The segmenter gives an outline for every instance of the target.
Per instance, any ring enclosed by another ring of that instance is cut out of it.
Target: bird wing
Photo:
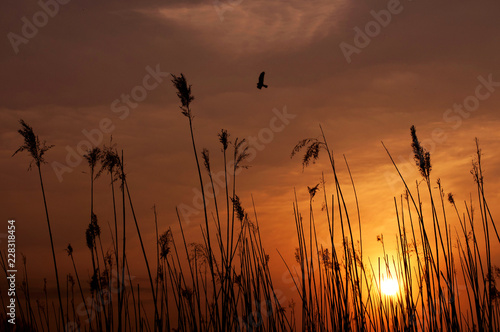
[[[261,83],[262,84],[264,80],[264,78],[265,72],[262,72],[259,77],[259,83]]]

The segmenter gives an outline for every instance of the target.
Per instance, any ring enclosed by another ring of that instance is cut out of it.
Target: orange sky
[[[411,184],[420,176],[411,158],[409,127],[415,124],[419,138],[431,152],[434,180],[440,177],[446,192],[453,192],[461,207],[475,189],[469,170],[475,150],[474,137],[478,137],[484,153],[486,191],[494,216],[498,216],[500,156],[498,152],[500,94],[498,2],[408,1],[249,1],[122,1],[91,3],[73,1],[63,5],[28,38],[23,26],[43,9],[35,2],[7,1],[0,14],[2,79],[0,93],[1,220],[6,231],[8,217],[17,219],[17,250],[26,254],[35,286],[42,286],[41,278],[53,276],[49,243],[37,173],[26,171],[29,161],[26,154],[10,158],[22,141],[17,132],[20,117],[30,124],[41,138],[56,146],[47,153],[43,170],[56,250],[63,272],[70,272],[70,262],[63,249],[71,242],[82,271],[91,267],[84,233],[89,221],[89,178],[84,163],[68,166],[68,150],[74,151],[86,141],[85,131],[107,143],[111,133],[115,142],[124,150],[129,183],[143,236],[149,240],[148,253],[154,254],[153,203],[158,207],[161,232],[171,225],[178,236],[175,206],[193,206],[194,191],[199,187],[186,118],[180,112],[178,99],[166,73],[184,73],[193,88],[194,129],[199,152],[204,146],[211,151],[212,169],[221,170],[222,162],[217,134],[224,127],[233,137],[254,139],[254,158],[237,179],[242,204],[251,212],[251,194],[255,201],[265,247],[271,255],[278,279],[286,271],[276,252],[277,248],[291,262],[296,241],[292,205],[294,187],[307,215],[307,186],[315,186],[324,170],[329,184],[333,183],[325,157],[303,172],[299,158],[290,159],[290,152],[299,139],[318,136],[320,123],[337,157],[342,182],[353,209],[350,183],[341,155],[346,154],[358,192],[366,254],[375,258],[382,253],[375,236],[383,232],[387,242],[397,234],[393,197],[404,193],[400,182],[391,181],[396,173],[380,142],[384,141]],[[95,187],[96,212],[106,237],[112,214],[109,185],[100,178]],[[129,258],[137,258],[134,275],[145,277],[133,224],[129,229]],[[191,242],[199,241],[200,212],[185,227]],[[257,90],[255,86],[259,73],[264,70],[269,89]],[[321,199],[315,199],[319,228],[327,230],[321,210]],[[71,172],[56,175],[53,161],[70,167]],[[283,123],[272,119],[285,109],[290,116]],[[360,30],[373,36],[359,37]],[[345,48],[353,51],[346,57]]]

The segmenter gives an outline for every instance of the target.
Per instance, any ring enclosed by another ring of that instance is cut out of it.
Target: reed
[[[47,204],[41,169],[41,167],[45,162],[44,155],[54,145],[46,145],[45,141],[40,141],[38,136],[34,132],[31,126],[28,125],[23,119],[20,120],[21,128],[17,131],[24,138],[24,144],[19,147],[14,153],[13,155],[26,150],[30,155],[32,159],[27,170],[31,170],[33,163],[37,167],[44,205],[45,213],[49,235],[51,247],[55,273],[58,297],[61,320],[63,320],[64,315],[60,288],[59,277],[56,258],[54,247],[50,221]],[[60,324],[58,321],[57,325],[59,330],[60,325],[64,325],[64,323]],[[64,327],[62,331],[65,331]]]
[[[237,175],[247,167],[248,143],[236,137],[233,142],[225,129],[215,137],[221,145],[221,154],[213,154],[202,148],[199,157],[193,127],[192,90],[183,74],[171,77],[181,103],[182,114],[188,118],[190,135],[203,202],[203,217],[197,242],[188,241],[185,231],[186,224],[177,210],[177,225],[165,227],[155,205],[153,209],[155,236],[143,236],[135,212],[122,152],[120,157],[114,145],[89,150],[86,157],[90,171],[90,220],[85,234],[93,268],[89,287],[82,287],[71,244],[66,250],[72,262],[72,274],[66,273],[66,301],[64,309],[59,288],[58,274],[41,170],[44,154],[50,147],[41,142],[29,126],[21,120],[21,134],[26,142],[16,152],[27,150],[38,168],[56,275],[59,305],[50,302],[45,281],[43,298],[35,299],[37,306],[33,307],[27,265],[24,258],[22,296],[18,296],[18,326],[31,331],[104,331],[291,331],[439,331],[500,331],[500,292],[497,287],[500,270],[491,254],[499,247],[500,239],[486,196],[482,155],[478,140],[471,173],[475,186],[475,200],[457,202],[455,194],[446,193],[441,179],[434,179],[430,153],[420,144],[415,127],[411,126],[409,144],[422,179],[412,185],[405,179],[386,146],[382,144],[405,190],[404,194],[393,197],[395,234],[378,234],[372,238],[380,244],[383,256],[374,258],[364,252],[361,229],[363,225],[355,182],[356,174],[351,171],[346,157],[339,163],[320,125],[318,137],[302,139],[292,150],[292,157],[300,154],[303,171],[325,156],[331,173],[322,174],[321,181],[307,187],[308,203],[302,203],[295,192],[292,208],[296,237],[295,262],[286,261],[280,247],[278,253],[293,282],[299,307],[295,311],[295,301],[284,304],[270,269],[271,259],[263,244],[258,215],[254,202],[241,196],[237,184]],[[94,208],[94,181],[105,172],[109,177],[114,224],[108,223],[112,249],[105,252],[106,245]],[[134,282],[128,263],[125,226],[130,217],[133,221],[148,275],[149,288]],[[224,179],[221,192],[216,192],[212,160],[220,157]],[[115,181],[120,182],[123,234],[119,234],[119,216],[114,186]],[[389,256],[385,240],[387,236],[396,237],[395,254]],[[144,243],[155,241],[155,258],[148,257]],[[340,169],[345,165],[349,187],[343,188]],[[320,226],[329,227],[326,242],[317,235]],[[82,303],[75,305],[73,273]],[[0,314],[1,326],[8,329],[6,307]],[[5,255],[0,253],[2,272],[7,273]],[[204,178],[212,187],[212,193],[204,193]],[[391,280],[395,280],[394,295],[387,295]],[[115,265],[117,291],[111,294]],[[148,312],[146,302],[151,299],[153,308]],[[350,208],[349,195],[355,203],[355,209]],[[205,200],[205,194],[211,194],[213,200]]]

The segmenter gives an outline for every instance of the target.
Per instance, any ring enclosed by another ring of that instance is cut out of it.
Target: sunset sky
[[[388,250],[393,250],[397,230],[393,197],[403,194],[403,186],[380,141],[386,145],[412,187],[421,178],[411,155],[410,127],[415,124],[419,138],[431,153],[433,183],[439,177],[446,193],[453,192],[460,209],[465,212],[463,202],[476,194],[470,170],[477,136],[482,149],[486,193],[494,218],[499,219],[500,179],[500,62],[499,1],[347,1],[343,0],[291,1],[149,1],[48,1],[45,15],[38,1],[4,1],[0,12],[2,84],[0,91],[0,132],[1,186],[0,233],[6,234],[7,220],[14,217],[17,227],[17,252],[26,254],[33,287],[42,287],[42,277],[53,278],[53,267],[38,174],[27,170],[30,160],[26,153],[10,157],[22,143],[19,120],[24,119],[42,139],[55,146],[46,153],[47,164],[42,167],[57,258],[63,274],[72,270],[64,248],[71,242],[83,276],[90,274],[90,260],[84,234],[89,221],[90,183],[88,169],[78,153],[92,137],[101,147],[112,139],[124,153],[125,166],[136,212],[149,254],[154,255],[154,220],[152,206],[157,205],[160,233],[171,226],[177,239],[180,233],[175,210],[176,206],[198,214],[182,215],[189,242],[200,242],[201,211],[195,207],[199,185],[187,118],[182,115],[170,75],[184,73],[195,97],[192,108],[197,151],[208,148],[215,173],[224,168],[217,133],[226,128],[232,138],[248,139],[253,155],[237,178],[237,193],[253,221],[252,196],[256,207],[261,233],[278,279],[287,271],[276,250],[291,262],[297,242],[292,206],[295,188],[302,212],[307,218],[309,194],[306,187],[318,184],[323,170],[330,195],[333,180],[326,156],[303,171],[300,156],[292,159],[289,154],[300,139],[320,136],[320,123],[335,154],[341,180],[352,214],[356,216],[353,193],[343,156],[347,157],[358,195],[365,253],[374,259],[383,254],[375,236],[383,232]],[[101,178],[95,184],[95,209],[105,238],[109,240],[108,222],[112,223],[111,195],[108,178]],[[144,265],[131,219],[127,248],[136,277],[145,278]],[[320,237],[328,235],[320,192],[314,203]],[[255,85],[262,70],[269,88],[258,90]],[[6,248],[4,235],[0,234],[1,250]],[[448,204],[450,218],[456,216]]]

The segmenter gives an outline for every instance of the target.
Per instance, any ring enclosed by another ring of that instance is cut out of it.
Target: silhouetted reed
[[[258,216],[254,204],[240,195],[236,182],[239,170],[247,168],[248,144],[244,139],[229,140],[229,133],[222,129],[217,137],[221,147],[221,156],[202,148],[199,161],[194,135],[191,105],[194,98],[185,77],[172,75],[183,116],[187,116],[203,202],[203,213],[199,239],[194,242],[186,238],[184,221],[176,210],[181,242],[170,227],[164,231],[155,204],[153,208],[155,235],[143,239],[131,196],[122,153],[120,158],[114,145],[90,149],[86,155],[91,177],[90,221],[85,233],[86,243],[91,253],[92,265],[88,288],[82,287],[70,244],[66,250],[71,259],[86,317],[81,320],[74,302],[74,278],[66,273],[66,316],[63,309],[58,281],[59,308],[49,301],[46,279],[43,284],[43,300],[35,299],[36,307],[32,307],[26,262],[23,258],[24,278],[20,286],[23,297],[19,297],[18,327],[25,330],[50,331],[54,330],[107,331],[117,330],[158,331],[287,331],[299,329],[305,331],[459,331],[500,331],[500,268],[494,265],[493,249],[498,247],[500,240],[485,194],[481,150],[476,139],[476,153],[471,172],[477,191],[478,204],[464,201],[464,210],[461,214],[456,194],[446,194],[441,179],[431,179],[431,156],[418,139],[414,125],[410,129],[411,149],[421,178],[412,190],[385,145],[386,150],[404,187],[404,193],[394,198],[396,237],[395,254],[389,256],[383,234],[372,235],[382,249],[383,256],[375,259],[364,254],[361,233],[361,217],[354,180],[345,155],[344,159],[357,211],[350,210],[340,178],[340,168],[320,126],[320,136],[301,140],[292,150],[292,157],[300,153],[303,171],[326,155],[331,169],[331,181],[323,174],[320,182],[307,187],[308,201],[307,218],[302,215],[296,192],[292,205],[298,245],[294,253],[297,269],[290,266],[278,251],[292,279],[301,309],[296,314],[293,299],[286,305],[279,300],[270,271],[271,258],[262,245]],[[111,183],[114,228],[108,223],[112,249],[105,251],[101,239],[102,230],[94,210],[94,180],[106,172]],[[148,274],[151,293],[132,281],[126,253],[126,204],[133,219]],[[44,162],[44,153],[51,147],[40,142],[31,128],[21,120],[21,133],[26,143],[15,152],[28,151],[39,171],[56,275],[57,269],[40,167]],[[114,186],[115,181],[120,181],[123,226],[120,244]],[[217,185],[225,187],[218,193],[215,188],[213,160],[218,157],[223,160],[224,182],[217,178]],[[383,285],[389,279],[398,280],[395,295],[384,294]],[[156,261],[147,256],[144,244],[155,238]],[[205,200],[203,177],[208,177],[213,200]],[[320,222],[328,226],[327,241],[318,236]],[[114,276],[117,281],[117,306],[112,292]],[[5,274],[7,270],[4,256],[0,252],[0,264]],[[155,315],[144,304],[152,297]],[[5,306],[1,317],[2,327],[7,326]],[[461,283],[466,285],[466,294],[458,292]],[[451,208],[455,211],[451,218],[447,211]],[[322,217],[317,214],[320,203]]]
[[[55,272],[58,295],[60,314],[61,312],[61,322],[57,322],[58,330],[62,324],[63,326],[63,331],[65,331],[63,320],[64,316],[62,301],[61,296],[59,278],[56,259],[53,242],[51,227],[47,205],[41,170],[41,165],[45,163],[44,155],[54,145],[46,145],[45,141],[40,141],[38,136],[34,132],[31,126],[28,125],[23,119],[20,120],[21,128],[17,131],[24,138],[24,144],[19,147],[14,153],[13,155],[26,150],[30,155],[32,159],[29,165],[29,170],[31,169],[33,162],[37,168],[41,187],[45,211],[51,246]]]
[[[85,309],[87,316],[89,324],[90,322],[90,316],[86,301],[84,295],[79,276],[74,259],[73,254],[73,249],[71,245],[72,244],[68,244],[66,251],[72,262],[75,274],[80,292],[81,297],[84,304]],[[89,242],[87,239],[87,244],[88,246]]]

